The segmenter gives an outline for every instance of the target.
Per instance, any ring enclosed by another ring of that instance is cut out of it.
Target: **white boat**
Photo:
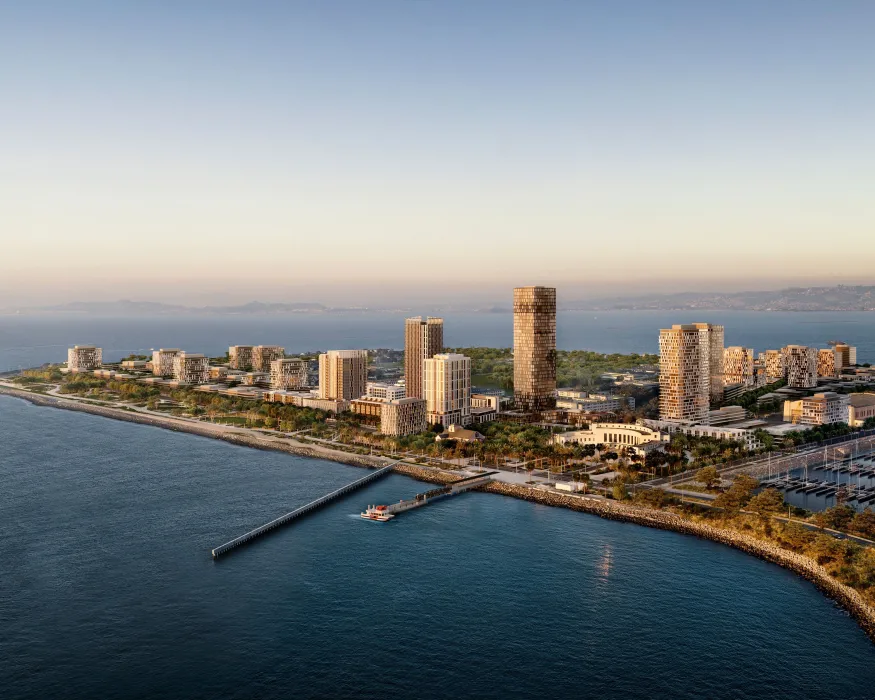
[[[368,506],[365,512],[360,513],[361,518],[383,522],[391,520],[394,516],[394,515],[386,511],[389,509],[384,505],[377,506]]]

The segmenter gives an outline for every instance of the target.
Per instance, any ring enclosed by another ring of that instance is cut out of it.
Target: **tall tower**
[[[554,408],[556,403],[556,288],[534,286],[514,288],[514,396],[516,407],[521,410],[535,412]]]
[[[710,401],[715,403],[723,400],[724,392],[723,367],[724,353],[724,327],[705,323],[692,324],[697,327],[702,335],[701,341],[703,346],[703,351],[708,353]]]
[[[446,428],[453,424],[465,426],[471,422],[471,397],[470,386],[471,360],[462,354],[437,354],[423,362],[423,386],[428,422],[434,424],[441,424]]]
[[[423,361],[443,352],[443,318],[427,317],[426,321],[420,317],[413,317],[405,320],[405,379],[406,397],[423,398]]]
[[[688,324],[660,330],[659,342],[660,354],[660,394],[659,398],[660,418],[664,420],[686,420],[698,423],[707,423],[709,415],[711,379],[710,366],[710,348],[708,335],[699,328],[699,324]]]
[[[320,398],[335,400],[351,400],[359,398],[366,393],[368,355],[366,350],[333,350],[319,355],[319,388]]]

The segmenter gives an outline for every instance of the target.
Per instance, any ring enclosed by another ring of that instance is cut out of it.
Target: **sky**
[[[875,1],[789,0],[715,2],[654,0],[249,1],[56,2],[0,0],[0,307],[123,298],[183,303],[305,300],[348,305],[427,301],[508,300],[511,286],[542,283],[562,287],[565,299],[655,291],[772,289],[789,284],[875,283]]]

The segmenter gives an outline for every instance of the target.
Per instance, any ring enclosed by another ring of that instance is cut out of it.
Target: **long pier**
[[[212,557],[216,559],[227,552],[253,540],[276,528],[286,524],[321,507],[326,504],[376,480],[392,471],[398,462],[395,462],[387,466],[377,469],[364,477],[319,498],[297,509],[285,514],[228,542],[220,545],[212,550]]]

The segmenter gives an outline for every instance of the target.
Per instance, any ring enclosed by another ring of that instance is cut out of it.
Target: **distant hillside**
[[[255,301],[235,306],[218,306],[192,307],[154,302],[141,302],[125,300],[108,302],[72,302],[67,304],[47,307],[42,307],[40,311],[52,311],[100,314],[146,315],[191,313],[196,314],[269,314],[298,313],[316,313],[330,311],[328,307],[318,303],[268,303]]]
[[[789,288],[776,291],[759,291],[728,293],[683,293],[664,295],[650,295],[639,297],[621,297],[581,301],[563,304],[564,309],[597,310],[691,310],[704,309],[770,311],[875,311],[875,286],[840,286],[831,287]]]

